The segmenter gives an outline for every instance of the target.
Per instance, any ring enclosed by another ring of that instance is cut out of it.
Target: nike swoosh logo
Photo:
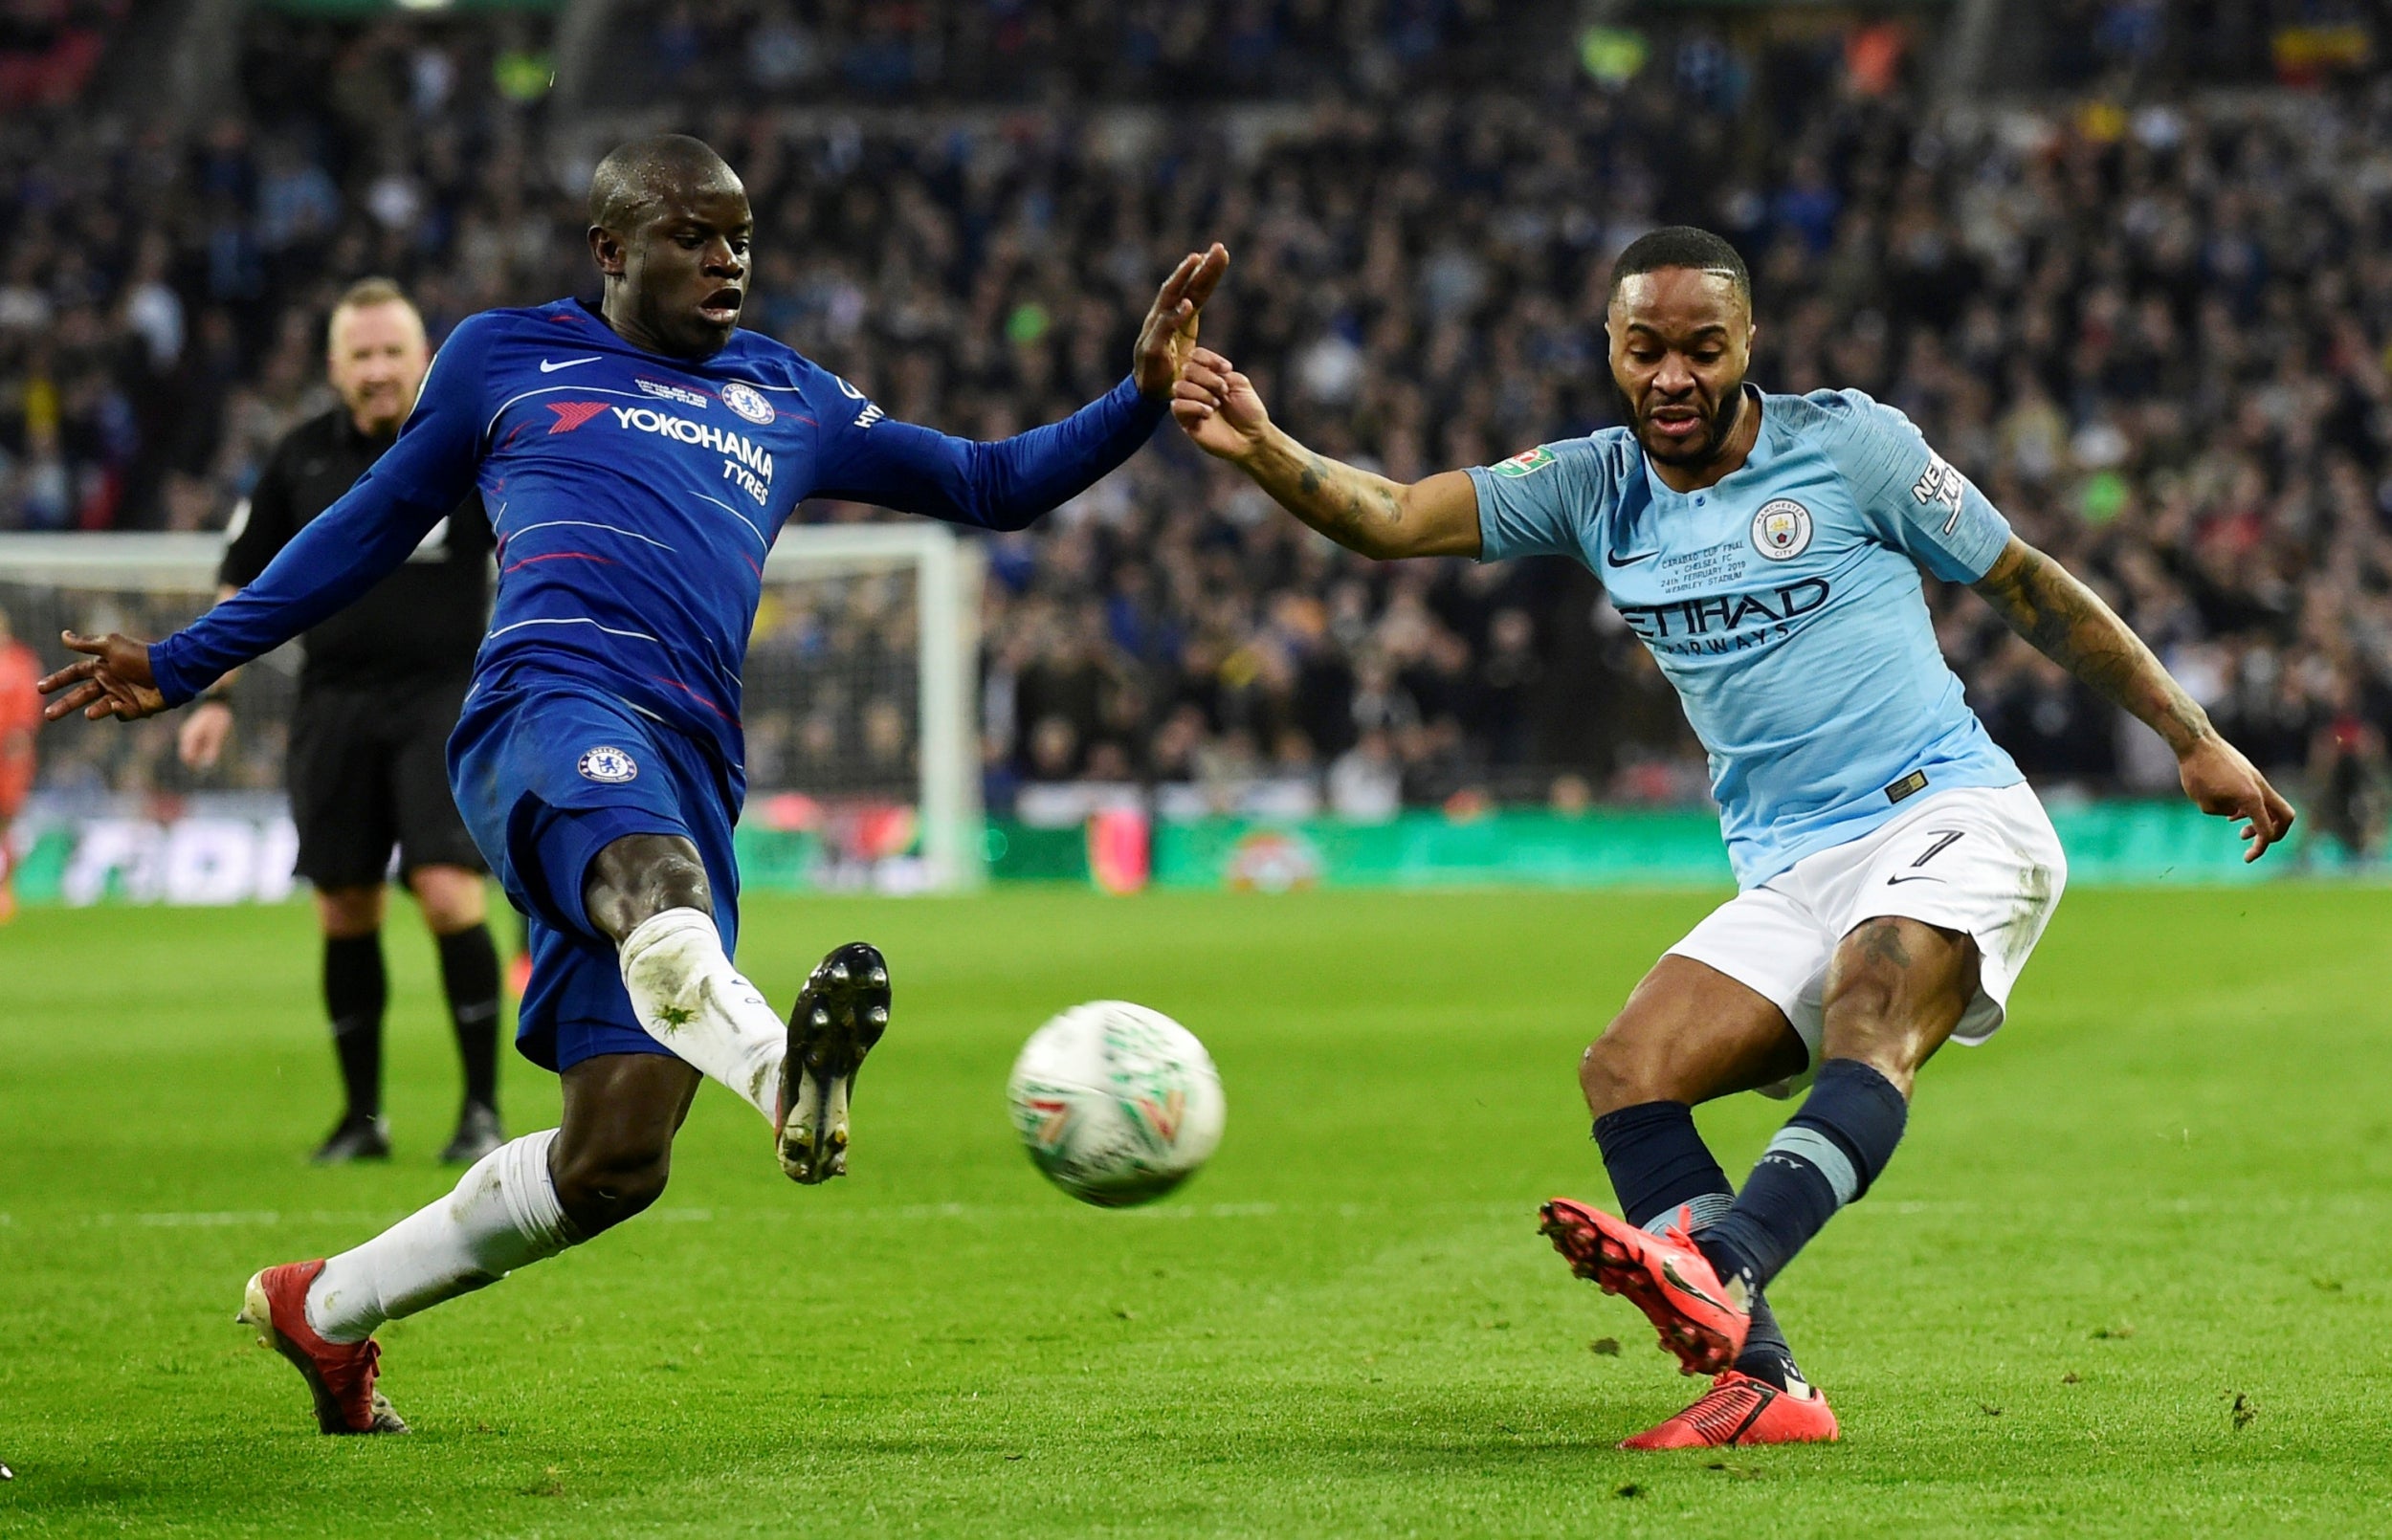
[[[1894,875],[1888,878],[1887,885],[1891,886],[1913,881],[1934,881],[1940,882],[1944,879],[1929,875],[1923,875],[1906,876]]]
[[[1625,567],[1633,565],[1651,559],[1659,554],[1657,549],[1628,557],[1606,554],[1606,564],[1615,567]]]
[[[1687,1282],[1679,1273],[1672,1261],[1665,1259],[1661,1265],[1661,1270],[1666,1281],[1683,1292],[1716,1309],[1724,1310],[1731,1309],[1730,1306]]]
[[[545,374],[599,360],[600,356],[593,355],[587,357],[557,362],[544,359],[541,361],[539,366],[542,373]]]

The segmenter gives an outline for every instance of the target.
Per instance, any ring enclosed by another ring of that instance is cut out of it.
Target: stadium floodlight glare
[[[876,831],[862,856],[889,885],[950,892],[979,886],[986,869],[977,743],[979,606],[984,558],[977,544],[940,523],[914,522],[786,526],[766,560],[744,693],[750,814],[786,826],[791,817],[821,820],[827,845],[861,819]],[[164,637],[211,603],[224,539],[217,534],[0,533],[0,603],[16,633],[54,666],[66,657],[55,642],[61,627]],[[236,693],[236,752],[266,753],[277,760],[197,783],[184,781],[170,759],[171,728],[90,742],[52,737],[43,752],[77,755],[78,786],[125,794],[230,784],[280,785],[279,755],[297,691],[297,659],[287,649],[244,669]],[[918,860],[882,860],[906,840],[886,831],[912,819]]]

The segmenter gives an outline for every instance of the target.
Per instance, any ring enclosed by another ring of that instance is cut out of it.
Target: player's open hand
[[[1180,426],[1198,446],[1212,454],[1234,461],[1245,456],[1262,442],[1270,428],[1270,418],[1250,378],[1235,369],[1229,361],[1209,349],[1197,346],[1182,370],[1170,407]]]
[[[1134,373],[1140,391],[1151,398],[1163,397],[1173,389],[1182,368],[1195,350],[1200,311],[1212,294],[1229,262],[1227,249],[1216,241],[1205,253],[1187,254],[1163,283],[1142,325],[1136,347]]]
[[[2245,821],[2239,836],[2248,843],[2245,862],[2256,861],[2270,845],[2287,836],[2295,817],[2294,810],[2240,751],[2213,733],[2203,737],[2180,759],[2180,777],[2186,795],[2205,813]]]
[[[65,646],[87,656],[38,681],[41,693],[56,696],[43,707],[45,720],[55,721],[79,709],[91,721],[112,716],[126,720],[147,717],[166,709],[166,702],[151,674],[147,643],[114,632],[100,639],[67,631],[60,633]]]

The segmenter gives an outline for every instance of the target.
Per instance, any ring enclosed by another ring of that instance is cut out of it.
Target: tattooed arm
[[[2288,832],[2294,811],[2245,757],[2216,732],[2205,713],[2168,673],[2154,654],[2097,595],[2048,556],[2014,537],[1975,587],[2014,630],[2097,693],[2154,729],[2177,755],[2184,793],[2206,813],[2243,819],[2248,862]]]
[[[1443,472],[1408,485],[1318,455],[1273,425],[1250,379],[1216,353],[1199,346],[1181,375],[1170,409],[1199,448],[1237,465],[1282,506],[1302,521],[1343,546],[1377,560],[1428,556],[1478,556],[1480,549],[1477,493],[1467,473]]]

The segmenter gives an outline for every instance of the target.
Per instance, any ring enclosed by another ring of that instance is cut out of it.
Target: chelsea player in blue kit
[[[605,297],[469,317],[446,340],[401,436],[349,493],[298,535],[254,583],[164,643],[68,637],[87,658],[44,681],[49,714],[134,718],[190,700],[222,673],[329,616],[407,559],[430,526],[478,487],[498,539],[498,597],[448,758],[454,791],[477,845],[530,924],[534,962],[518,1047],[562,1076],[563,1126],[508,1143],[468,1170],[454,1193],[348,1253],[265,1269],[250,1282],[241,1315],[306,1376],[324,1433],[406,1431],[377,1388],[376,1329],[587,1240],[651,1205],[665,1186],[672,1140],[704,1074],[731,1088],[769,1123],[786,1174],[809,1184],[845,1172],[851,1086],[890,1015],[886,960],[863,942],[837,948],[812,972],[786,1023],[732,964],[738,884],[731,831],[742,795],[741,674],[772,535],[807,496],[846,497],[989,529],[1019,529],[1121,464],[1157,428],[1228,255],[1218,245],[1179,264],[1143,321],[1130,378],[1068,419],[997,443],[972,443],[890,420],[853,386],[738,323],[749,274],[750,206],[737,176],[698,140],[670,135],[619,146],[596,168],[587,231]]]
[[[1643,1308],[1686,1372],[1716,1375],[1709,1394],[1625,1446],[1653,1448],[1832,1440],[1838,1427],[1823,1395],[1804,1381],[1761,1292],[1805,1242],[1883,1171],[1903,1131],[1916,1072],[1945,1040],[1988,1037],[2065,885],[2066,859],[2032,791],[1967,707],[1935,638],[1918,573],[1973,585],[2029,642],[2159,733],[2178,755],[2184,792],[2205,811],[2242,819],[2250,860],[2287,831],[2293,812],[2097,596],[2027,543],[1901,414],[1853,391],[1768,396],[1744,382],[1754,329],[1749,276],[1735,250],[1711,232],[1676,226],[1642,236],[1615,263],[1606,317],[1611,365],[1628,425],[1406,485],[1314,454],[1272,425],[1250,382],[1215,352],[1198,347],[1175,392],[1174,415],[1201,448],[1234,463],[1302,521],[1367,557],[1566,555],[1592,569],[1672,685],[1704,746],[1739,892],[1659,960],[1582,1061],[1580,1079],[1625,1220],[1561,1199],[1545,1205],[1543,1228],[1578,1273]],[[1737,1194],[1694,1128],[1692,1105],[1746,1089],[1789,1093],[1807,1077],[1808,1095]]]

